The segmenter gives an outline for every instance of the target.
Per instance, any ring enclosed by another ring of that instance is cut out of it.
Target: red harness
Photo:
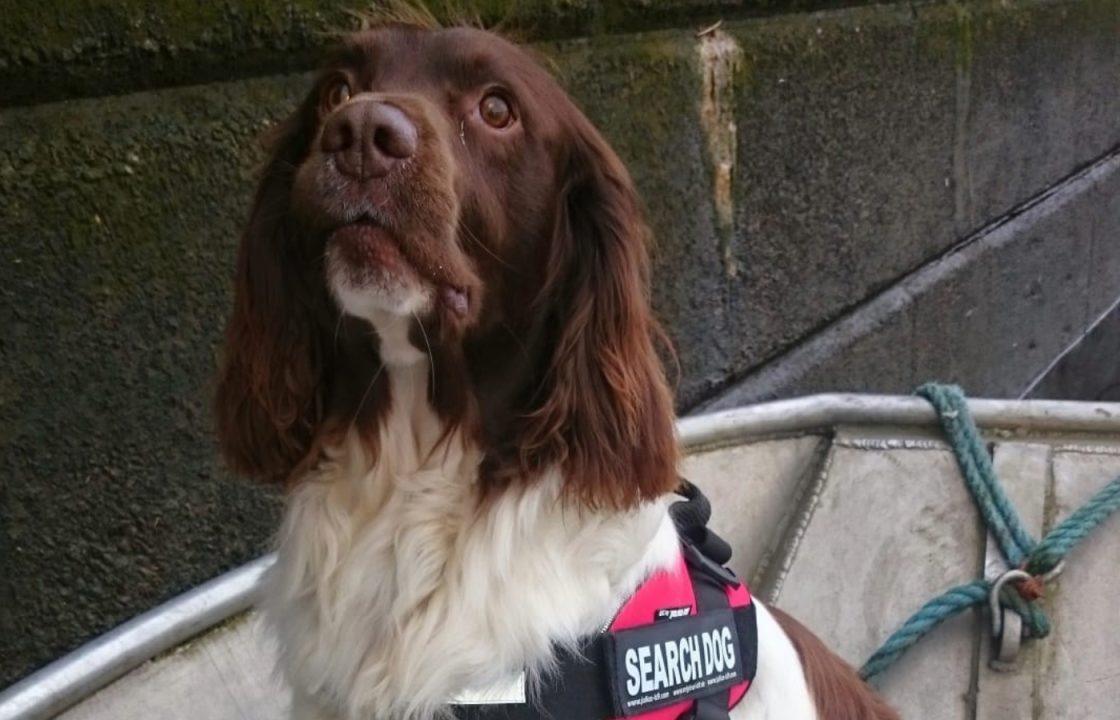
[[[688,616],[699,615],[697,596],[690,568],[683,551],[672,569],[659,572],[645,582],[625,604],[609,628],[612,633],[672,620],[658,618],[668,610],[688,609]],[[696,705],[696,700],[684,700],[677,703],[629,717],[644,720],[676,720],[685,716]],[[723,586],[729,608],[750,608],[753,602],[750,592],[743,582]],[[743,682],[733,685],[727,693],[727,710],[732,709],[742,700],[749,688],[754,674],[753,670]]]
[[[529,702],[453,707],[454,718],[466,720],[728,720],[731,709],[743,699],[755,675],[758,648],[756,609],[747,587],[724,566],[730,559],[730,547],[706,528],[711,506],[697,489],[685,481],[680,492],[686,499],[669,509],[681,538],[681,551],[672,567],[652,575],[624,604],[606,630],[585,640],[577,652],[558,649],[555,672],[549,673]]]

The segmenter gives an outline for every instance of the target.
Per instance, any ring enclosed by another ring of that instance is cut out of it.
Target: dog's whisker
[[[414,310],[412,313],[418,324],[427,349],[430,364],[431,386],[431,393],[434,397],[436,393],[436,372],[434,356],[432,352],[431,345],[425,328],[422,321]]]
[[[336,325],[332,345],[332,347],[336,352],[338,348],[339,337],[343,323],[344,317],[340,312]]]
[[[504,319],[500,324],[501,326],[507,333],[517,343],[521,355],[528,358],[528,348],[522,338],[518,336]]]
[[[457,223],[460,230],[481,249],[501,265],[510,271],[516,274],[520,274],[516,268],[498,255],[483,242],[478,238],[476,234],[459,219]]]
[[[347,434],[349,435],[355,428],[361,415],[363,407],[377,381],[385,367],[383,362],[374,374],[366,388],[361,398],[349,425]]]

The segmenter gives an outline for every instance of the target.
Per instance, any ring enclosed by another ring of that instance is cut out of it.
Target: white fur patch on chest
[[[392,408],[382,430],[377,458],[354,436],[329,452],[326,460],[293,491],[278,541],[278,562],[270,576],[264,605],[266,616],[280,639],[282,669],[296,689],[326,709],[345,717],[385,720],[425,720],[466,689],[497,686],[525,670],[522,690],[546,669],[556,646],[573,643],[606,623],[622,600],[652,571],[673,563],[678,540],[662,502],[628,513],[593,512],[562,503],[560,474],[556,471],[480,505],[476,490],[480,452],[454,433],[435,446],[444,430],[426,400],[427,364],[390,369]]]

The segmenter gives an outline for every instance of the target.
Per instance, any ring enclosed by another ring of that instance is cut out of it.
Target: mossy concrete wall
[[[318,52],[336,31],[353,27],[355,14],[373,3],[357,0],[68,0],[8,0],[0,17],[0,105],[4,106],[216,80],[220,81],[308,68],[317,60]],[[655,29],[731,17],[854,4],[859,0],[430,0],[424,4],[442,19],[461,17],[511,29],[520,35],[541,40]]]
[[[655,302],[681,352],[681,411],[812,389],[902,390],[931,376],[964,382],[973,393],[1015,394],[1029,384],[1120,295],[1120,212],[1115,151],[1120,143],[1120,0],[874,6],[798,13],[799,4],[674,0],[542,0],[493,3],[481,5],[486,17],[512,16],[555,61],[565,83],[630,165],[656,231]],[[216,460],[206,411],[217,340],[227,308],[232,257],[260,153],[253,139],[301,96],[325,29],[346,22],[343,2],[226,0],[220,3],[17,0],[0,15],[0,161],[0,623],[0,685],[146,608],[262,551],[276,520],[277,498],[229,479]],[[721,30],[698,38],[694,29],[723,15]]]

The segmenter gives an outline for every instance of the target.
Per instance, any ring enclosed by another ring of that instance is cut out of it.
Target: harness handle
[[[733,555],[731,546],[707,527],[712,513],[710,501],[696,486],[686,479],[681,478],[681,484],[676,492],[685,500],[674,502],[669,509],[670,516],[682,538],[686,541],[685,545],[692,545],[697,552],[720,568],[721,575],[730,573],[721,567],[728,563]],[[733,584],[739,584],[734,579]]]

